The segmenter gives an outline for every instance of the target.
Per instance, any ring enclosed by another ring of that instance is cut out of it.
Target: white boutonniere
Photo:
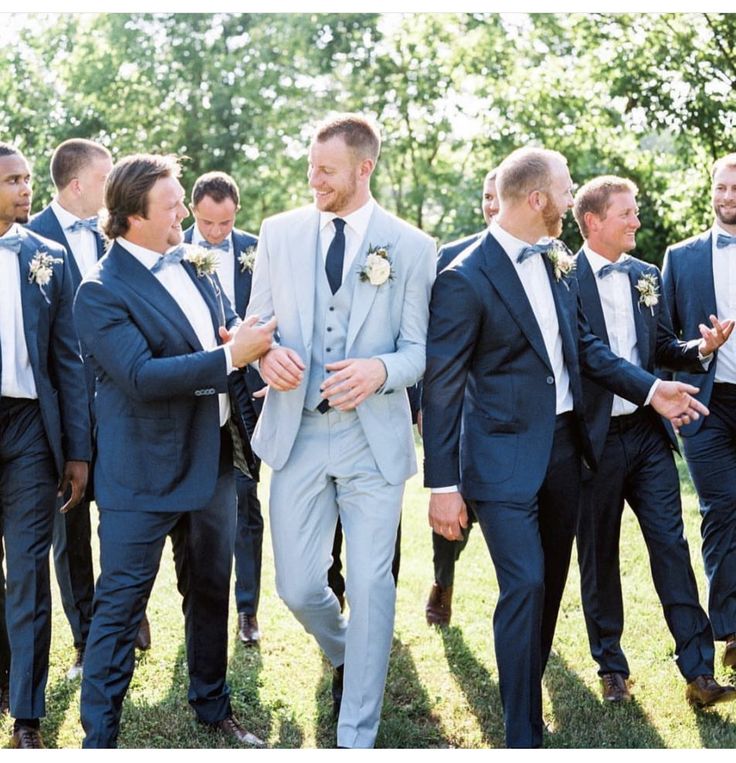
[[[219,256],[215,250],[208,250],[199,246],[188,246],[186,252],[185,259],[191,263],[196,269],[198,278],[207,275],[211,275],[216,272]]]
[[[247,271],[252,272],[254,267],[256,254],[256,246],[250,246],[238,255],[238,262],[241,268],[241,272],[245,272]]]
[[[575,261],[573,256],[564,244],[557,239],[553,239],[550,243],[551,245],[546,254],[553,267],[554,280],[559,281],[570,274],[575,269]]]
[[[53,257],[44,249],[39,249],[34,256],[29,265],[29,273],[28,278],[29,282],[38,284],[40,290],[48,305],[50,301],[47,296],[44,287],[49,284],[53,275],[53,265],[63,263],[63,259]]]
[[[378,287],[387,281],[392,280],[394,276],[394,272],[392,268],[387,245],[381,246],[375,246],[369,245],[368,252],[364,265],[359,270],[359,276],[361,281],[368,282],[372,285]]]
[[[640,277],[635,286],[636,289],[639,293],[639,304],[650,308],[653,316],[654,313],[653,307],[658,304],[659,299],[658,284],[655,274],[650,273],[645,273]]]

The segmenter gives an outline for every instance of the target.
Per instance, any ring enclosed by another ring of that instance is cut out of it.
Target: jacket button
[[[327,353],[331,352],[331,348],[329,347],[327,347],[326,350],[326,352],[329,352]]]
[[[555,381],[553,376],[548,376],[546,379],[546,383],[550,385],[553,385]]]
[[[327,327],[327,332],[331,332],[333,330],[332,327]]]

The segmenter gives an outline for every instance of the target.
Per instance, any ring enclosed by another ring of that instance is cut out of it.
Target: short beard
[[[543,220],[548,235],[554,238],[559,237],[562,232],[562,220],[560,215],[560,211],[548,203],[542,211]]]
[[[715,215],[719,223],[724,224],[722,225],[732,226],[736,225],[736,208],[733,208],[726,217],[720,209],[714,205],[714,209]]]
[[[25,213],[25,215],[15,217],[15,223],[24,224],[28,223],[29,219],[29,213]]]

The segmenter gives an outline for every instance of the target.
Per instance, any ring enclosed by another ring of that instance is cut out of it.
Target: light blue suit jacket
[[[388,374],[384,386],[357,407],[357,414],[379,469],[388,483],[399,484],[417,471],[409,404],[405,390],[421,378],[424,368],[429,299],[436,266],[436,250],[432,238],[376,206],[354,264],[356,270],[364,265],[370,245],[387,247],[394,278],[377,287],[355,278],[347,335],[346,356],[352,358],[381,358]],[[281,346],[295,350],[306,364],[303,383],[296,389],[286,392],[269,390],[252,443],[257,454],[274,469],[281,469],[289,458],[301,421],[309,372],[314,321],[316,259],[320,214],[315,207],[309,206],[268,218],[263,222],[260,234],[248,315],[258,315],[264,321],[276,315]]]

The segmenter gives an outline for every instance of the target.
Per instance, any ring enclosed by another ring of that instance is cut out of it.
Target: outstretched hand
[[[699,392],[699,388],[678,381],[660,381],[650,403],[659,414],[670,420],[676,432],[679,432],[680,427],[699,419],[701,415],[708,415],[710,410],[693,396]]]
[[[720,322],[715,315],[710,315],[709,318],[713,327],[711,329],[704,324],[699,324],[699,328],[702,338],[698,348],[701,356],[707,356],[711,354],[728,340],[734,327],[734,319],[728,319]]]

